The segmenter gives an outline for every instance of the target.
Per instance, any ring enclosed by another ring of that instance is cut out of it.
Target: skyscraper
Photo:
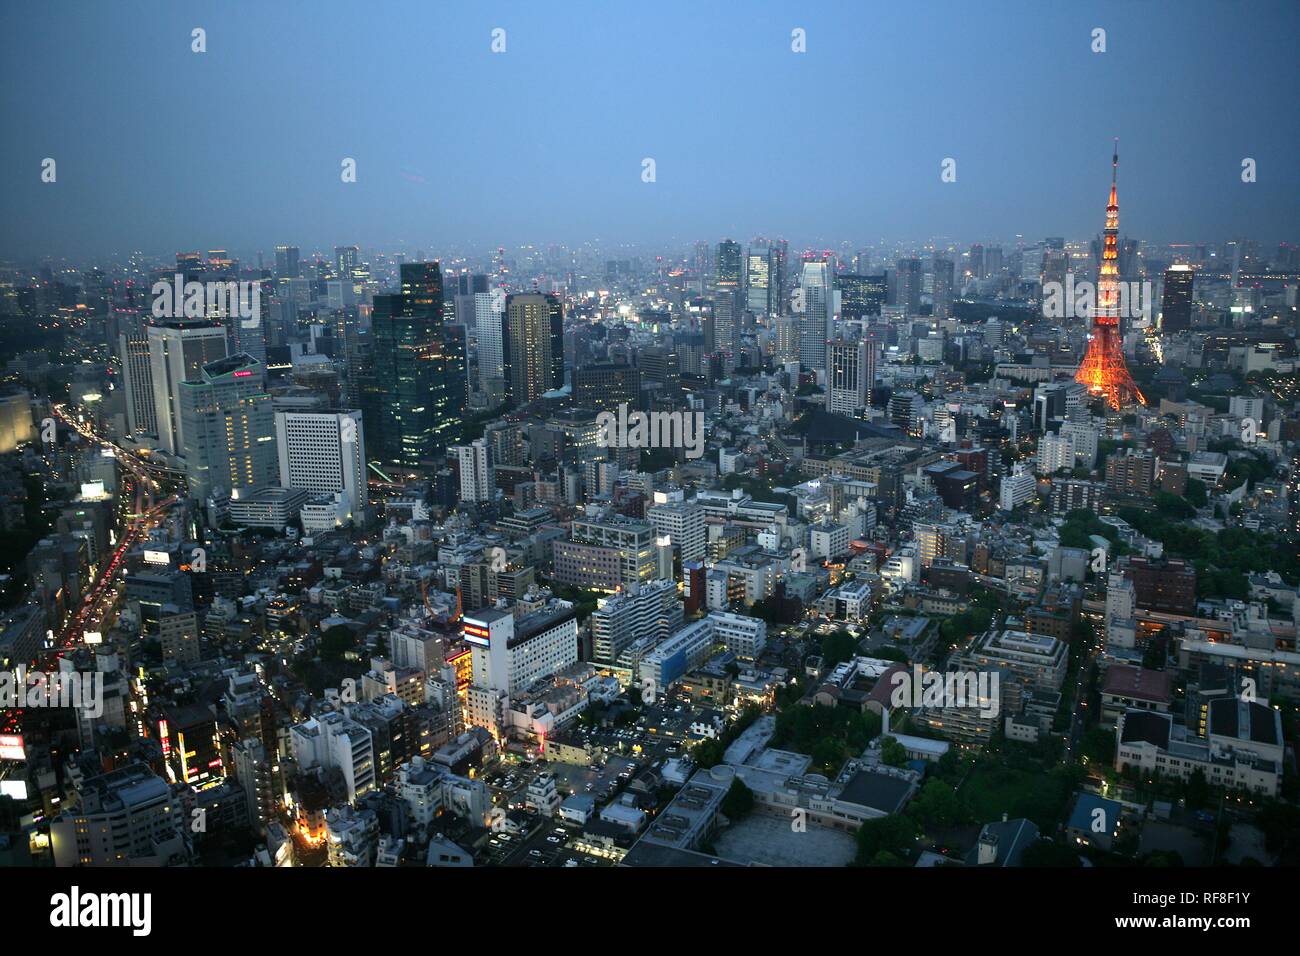
[[[229,495],[233,489],[257,490],[275,484],[277,462],[271,398],[264,385],[264,366],[247,354],[238,353],[204,365],[197,377],[181,384],[179,390],[182,442],[181,449],[191,494],[201,500],[214,495]]]
[[[932,293],[933,307],[933,316],[937,319],[945,319],[950,317],[953,294],[954,276],[954,263],[950,259],[936,255],[933,261],[933,289]]]
[[[555,294],[524,293],[507,296],[502,346],[508,395],[516,405],[524,405],[539,400],[545,392],[562,387],[564,383],[563,346],[563,304]]]
[[[505,375],[505,361],[503,351],[503,316],[494,305],[494,296],[487,291],[473,294],[477,349],[477,372],[479,389],[495,398],[490,405],[503,398],[506,392]]]
[[[341,493],[345,498],[348,513],[356,523],[363,524],[366,518],[367,484],[362,413],[356,410],[340,411],[277,411],[274,416],[281,487],[317,492]]]
[[[1167,333],[1186,331],[1190,329],[1194,279],[1195,273],[1188,265],[1174,265],[1165,272],[1161,308],[1160,332]]]
[[[374,296],[372,369],[363,390],[363,413],[371,442],[369,458],[415,470],[428,470],[459,433],[465,408],[467,379],[464,328],[445,323],[439,263],[435,262],[401,264],[401,294]]]
[[[218,323],[205,321],[185,324],[177,322],[149,326],[147,330],[156,429],[161,449],[175,455],[181,454],[183,427],[180,411],[180,383],[199,377],[202,367],[227,355],[227,332]]]
[[[984,274],[988,276],[996,276],[1004,269],[1004,255],[1001,246],[989,246],[984,251],[984,261],[985,267]]]
[[[135,437],[157,434],[157,422],[148,336],[145,329],[124,331],[119,334],[119,356],[122,365],[128,430]]]
[[[886,275],[842,274],[835,277],[835,281],[841,296],[841,317],[845,320],[860,320],[873,316],[879,316],[887,295]]]
[[[359,246],[335,246],[335,269],[339,278],[351,280],[354,271],[359,267]]]
[[[828,264],[824,262],[808,262],[803,265],[800,289],[803,308],[803,315],[800,323],[799,356],[801,364],[809,368],[826,368],[826,344],[831,332],[833,317],[833,292]]]
[[[300,278],[299,248],[291,246],[281,245],[275,248],[276,264],[276,277],[282,279]]]
[[[919,258],[910,257],[897,260],[895,279],[895,304],[903,306],[907,315],[918,315],[920,311],[922,276],[922,264]]]
[[[740,244],[732,240],[727,239],[718,243],[716,251],[715,264],[715,285],[720,288],[727,287],[739,289],[742,284],[742,253]]]
[[[462,501],[477,502],[491,501],[495,494],[495,464],[493,448],[485,438],[479,438],[468,445],[456,446],[451,450],[455,454],[459,471],[460,497]]]
[[[713,310],[714,350],[722,355],[724,368],[733,368],[740,349],[742,309],[741,304],[741,292],[739,288],[720,284],[714,295]]]
[[[756,316],[764,316],[776,312],[776,305],[772,295],[774,291],[773,281],[775,277],[777,254],[775,250],[764,245],[751,247],[746,259],[746,309]]]
[[[828,343],[826,406],[827,412],[861,418],[863,412],[869,405],[876,367],[875,345],[873,341],[838,338]]]

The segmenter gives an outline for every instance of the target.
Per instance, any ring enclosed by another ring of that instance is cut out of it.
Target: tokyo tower
[[[1096,306],[1086,353],[1076,375],[1075,381],[1086,385],[1091,394],[1104,396],[1110,407],[1117,410],[1135,401],[1146,405],[1146,400],[1129,372],[1122,352],[1118,268],[1118,209],[1117,190],[1118,142],[1116,138],[1112,169],[1112,183],[1106,213],[1103,254],[1096,297]]]

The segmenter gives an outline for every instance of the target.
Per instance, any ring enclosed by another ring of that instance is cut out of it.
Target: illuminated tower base
[[[1074,380],[1087,386],[1090,394],[1104,396],[1109,406],[1116,410],[1134,403],[1147,404],[1145,399],[1128,369],[1122,351],[1118,326],[1096,323],[1090,335],[1087,351]]]

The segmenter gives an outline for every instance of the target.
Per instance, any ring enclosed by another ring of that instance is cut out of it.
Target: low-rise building
[[[1261,703],[1244,701],[1234,697],[1210,701],[1208,735],[1205,740],[1189,735],[1185,727],[1174,724],[1170,714],[1130,709],[1122,715],[1117,730],[1116,769],[1122,771],[1131,766],[1143,774],[1158,774],[1185,780],[1199,770],[1209,784],[1230,790],[1276,796],[1281,783],[1284,746],[1280,711]]]

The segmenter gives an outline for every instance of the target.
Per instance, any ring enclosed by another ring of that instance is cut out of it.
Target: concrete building
[[[243,352],[204,365],[195,378],[179,384],[180,454],[185,460],[190,493],[199,500],[230,494],[233,488],[256,490],[276,485],[277,461],[272,401],[264,385],[264,366]]]
[[[346,512],[344,520],[365,524],[368,498],[362,414],[357,410],[314,412],[279,411],[274,414],[280,486],[316,493],[337,493],[342,495]]]
[[[455,457],[458,466],[460,493],[460,500],[475,503],[491,501],[496,495],[494,450],[485,439],[480,438],[467,445],[454,447],[449,450]]]
[[[610,664],[616,662],[624,649],[637,639],[649,636],[662,640],[680,627],[683,620],[683,605],[673,580],[658,580],[642,585],[633,585],[629,589],[598,601],[597,608],[590,617],[593,660]]]
[[[182,455],[184,433],[181,406],[181,383],[199,379],[202,368],[225,357],[228,352],[226,331],[219,323],[202,321],[191,323],[170,323],[147,326],[147,333],[156,430],[161,449],[173,455]]]
[[[743,659],[754,660],[762,653],[767,641],[767,624],[762,619],[723,611],[711,611],[707,618],[713,625],[714,642],[725,645],[728,651]]]
[[[183,610],[174,604],[163,605],[158,619],[161,648],[164,663],[184,667],[198,663],[201,656],[198,619],[195,611],[189,609]]]
[[[51,845],[56,866],[165,866],[187,863],[187,852],[182,830],[183,816],[168,784],[142,764],[135,763],[87,780],[79,787],[77,804],[54,819],[50,826]]]
[[[469,698],[469,724],[494,730],[504,722],[504,707],[510,696],[527,690],[544,677],[556,673],[578,660],[578,633],[576,612],[572,604],[554,599],[540,609],[516,618],[509,610],[491,609],[468,614],[463,620],[464,640],[472,646],[472,677]]]
[[[1277,795],[1281,784],[1284,749],[1280,711],[1264,704],[1230,697],[1210,701],[1207,739],[1196,738],[1182,725],[1175,725],[1170,714],[1130,709],[1121,716],[1117,729],[1116,769],[1122,771],[1131,766],[1146,775],[1157,773],[1185,780],[1199,770],[1211,786],[1272,797]]]
[[[970,666],[978,670],[991,670],[999,667],[1021,679],[1028,687],[1056,692],[1061,690],[1068,664],[1068,649],[1064,643],[1054,638],[1010,629],[992,629],[978,639],[970,650],[961,655],[962,666]]]
[[[569,539],[555,541],[553,554],[554,566],[553,578],[557,583],[609,591],[654,579],[657,568],[654,528],[649,524],[619,517],[573,521]]]
[[[371,732],[362,725],[349,719],[342,713],[335,711],[325,713],[290,728],[290,748],[300,771],[318,768],[337,769],[342,773],[350,803],[376,786],[376,772]]]
[[[703,508],[697,501],[674,500],[664,492],[655,492],[655,503],[646,509],[646,517],[657,536],[668,536],[681,561],[702,559],[706,552],[706,536],[705,513]]]

